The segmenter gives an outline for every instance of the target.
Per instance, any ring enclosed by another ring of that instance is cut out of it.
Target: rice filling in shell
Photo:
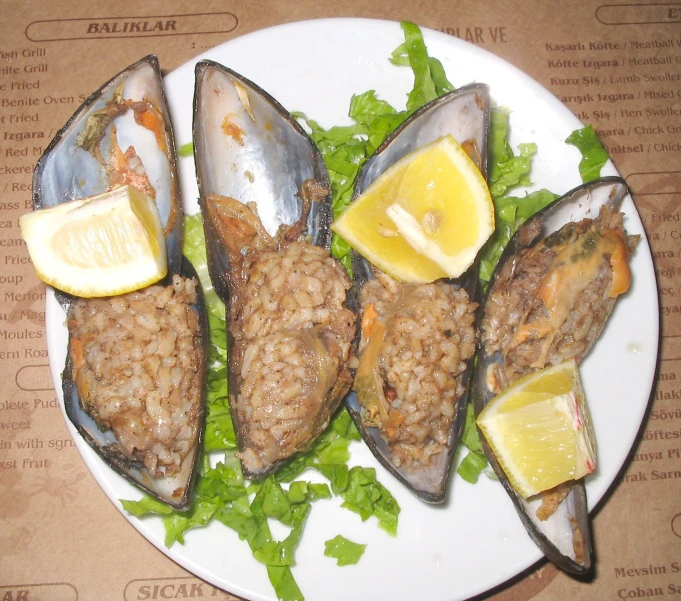
[[[622,224],[623,214],[603,205],[597,217],[567,224],[563,228],[532,246],[519,251],[516,257],[506,262],[496,278],[485,305],[485,314],[481,324],[482,338],[488,356],[499,351],[503,357],[503,366],[497,366],[490,379],[494,392],[500,392],[523,376],[549,365],[556,365],[573,358],[579,361],[586,355],[598,337],[614,307],[617,297],[628,289],[631,279],[628,258],[638,242],[638,236],[627,236]]]
[[[441,282],[416,286],[400,284],[380,272],[362,287],[360,301],[364,317],[360,347],[360,364],[354,384],[362,410],[362,419],[367,426],[378,427],[382,437],[389,445],[392,463],[396,466],[416,469],[430,465],[432,457],[448,450],[449,437],[456,411],[456,403],[465,392],[463,375],[466,370],[466,361],[473,356],[476,337],[474,324],[476,303],[471,302],[466,291]]]
[[[180,471],[183,460],[197,444],[202,408],[200,370],[202,364],[198,314],[191,307],[197,301],[196,281],[175,274],[171,286],[165,287],[156,285],[120,296],[75,300],[68,314],[72,378],[78,388],[82,407],[102,429],[111,429],[123,454],[130,459],[141,461],[154,477],[171,476]]]
[[[276,469],[280,462],[308,448],[326,427],[349,387],[352,379],[348,365],[355,335],[356,314],[346,306],[350,280],[343,266],[334,259],[326,248],[312,243],[305,233],[311,207],[326,191],[314,181],[306,180],[300,188],[301,214],[291,225],[280,224],[274,236],[262,225],[255,202],[244,203],[226,196],[212,195],[206,197],[204,211],[209,257],[216,257],[210,272],[228,306],[229,368],[229,401],[239,445],[238,455],[247,478],[259,478]]]
[[[239,457],[248,471],[256,472],[307,447],[326,426],[351,381],[347,365],[354,336],[355,314],[344,306],[351,283],[344,270],[325,249],[297,240],[278,249],[261,252],[248,268],[245,284],[232,288],[230,330],[233,340],[231,363],[237,382],[236,408],[244,441]]]

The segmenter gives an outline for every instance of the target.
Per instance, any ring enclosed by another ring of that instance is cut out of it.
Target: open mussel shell
[[[108,191],[118,184],[129,183],[154,197],[164,229],[168,254],[169,274],[178,273],[182,257],[182,213],[177,174],[174,138],[158,60],[155,55],[149,55],[120,72],[87,98],[55,136],[36,165],[33,180],[33,209],[51,207],[67,201],[95,195]],[[144,185],[152,188],[145,191]]]
[[[588,507],[583,479],[574,483],[567,497],[547,520],[541,522],[534,513],[541,503],[539,499],[524,500],[513,488],[481,432],[480,437],[487,457],[513,503],[522,522],[531,537],[548,559],[565,571],[575,574],[586,574],[592,567],[592,553]],[[605,177],[595,181],[579,186],[547,206],[517,231],[503,252],[489,286],[488,291],[493,288],[496,277],[507,262],[512,261],[520,249],[529,244],[527,233],[531,229],[533,234],[540,230],[534,240],[540,240],[559,230],[567,223],[597,217],[602,205],[607,204],[616,211],[629,193],[625,180],[618,177]],[[489,356],[480,335],[475,369],[471,386],[471,399],[477,416],[495,396],[489,383],[491,366],[502,363],[503,359],[498,351]],[[487,296],[482,302],[479,320],[484,319]]]
[[[403,157],[421,147],[449,134],[467,151],[485,177],[487,176],[487,145],[490,115],[490,98],[488,85],[482,84],[470,84],[437,98],[414,113],[382,144],[362,168],[355,186],[353,198],[359,196],[372,182]],[[464,426],[468,394],[464,393],[456,403],[455,414],[447,445],[447,452],[434,456],[429,467],[416,470],[395,466],[391,459],[389,446],[381,436],[378,428],[365,425],[362,419],[362,410],[355,391],[351,391],[346,398],[346,405],[365,442],[382,465],[421,499],[430,503],[444,503],[451,464]],[[358,289],[373,276],[371,264],[353,250],[353,270],[355,283]],[[447,282],[452,286],[465,289],[472,300],[475,291],[477,276],[477,261],[461,278]],[[466,372],[460,376],[467,391],[472,359],[467,362]]]
[[[174,274],[197,278],[192,266],[182,258],[182,212],[177,175],[174,138],[158,60],[150,55],[131,65],[103,85],[82,104],[49,144],[36,166],[33,181],[33,210],[55,206],[67,201],[96,195],[110,190],[118,184],[130,184],[154,198],[161,217],[168,256],[168,275],[164,282],[170,282]],[[116,439],[110,430],[101,431],[95,422],[82,408],[77,388],[73,381],[71,360],[67,351],[67,361],[62,377],[65,412],[84,439],[113,470],[149,494],[177,509],[187,510],[196,473],[203,428],[203,403],[199,420],[198,441],[185,459],[179,472],[172,477],[152,478],[141,462],[129,459],[119,450]],[[203,386],[208,345],[207,317],[202,294],[198,289],[198,301],[193,308],[199,316],[202,349],[201,364],[196,366]],[[75,298],[59,291],[54,292],[67,313]],[[199,396],[203,400],[205,390]]]
[[[237,293],[230,288],[230,277],[238,269],[230,263],[230,253],[221,237],[220,228],[207,208],[207,199],[212,196],[227,197],[252,208],[269,235],[276,239],[279,229],[304,232],[311,245],[330,248],[332,215],[328,174],[321,155],[310,138],[296,120],[273,97],[243,76],[216,62],[203,60],[196,63],[193,128],[194,151],[200,208],[203,215],[209,273],[216,291],[229,308],[228,343],[230,359],[228,373],[231,412],[240,451],[249,452],[247,416],[242,420],[237,405],[242,367],[234,359],[234,338],[230,330],[234,311],[231,300]],[[257,467],[242,460],[242,468],[247,478],[260,478],[276,470],[288,457],[281,457],[274,461],[264,461]],[[307,219],[303,224],[304,210],[301,198],[305,184],[314,179],[322,197],[310,203]],[[331,398],[325,398],[323,411],[334,412],[342,400],[330,392]]]
[[[301,126],[280,103],[250,80],[220,64],[209,60],[203,60],[196,63],[193,131],[195,164],[202,211],[207,197],[217,195],[233,198],[244,204],[254,203],[261,221],[270,235],[275,236],[280,225],[292,225],[301,218],[302,205],[298,195],[304,181],[313,179],[330,191],[328,175],[322,156]],[[326,248],[330,248],[332,213],[329,196],[322,202],[313,202],[308,216],[307,231],[312,243]],[[207,245],[209,271],[216,290],[223,300],[229,297],[225,276],[229,269],[227,253],[221,251],[210,231],[208,222],[206,234],[212,240]]]
[[[83,438],[104,461],[108,465],[128,481],[148,494],[180,511],[189,509],[194,485],[198,474],[205,422],[204,407],[202,402],[197,440],[190,452],[185,457],[178,472],[171,476],[153,477],[142,462],[126,457],[121,451],[116,439],[111,430],[101,430],[94,419],[82,409],[78,389],[72,378],[73,369],[70,354],[67,354],[66,366],[62,375],[62,385],[65,409],[67,415]],[[199,330],[201,354],[200,364],[195,366],[201,386],[199,398],[204,400],[206,391],[206,363],[210,339],[207,313],[202,291],[196,271],[188,260],[183,258],[179,274],[185,278],[194,278],[196,282],[197,301],[191,308],[199,316]]]

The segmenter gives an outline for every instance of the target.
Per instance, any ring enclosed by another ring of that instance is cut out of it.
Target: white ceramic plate
[[[293,573],[307,601],[358,601],[384,599],[395,601],[457,601],[482,593],[516,575],[540,559],[541,554],[528,537],[501,485],[484,477],[475,487],[455,476],[450,482],[449,503],[437,508],[418,501],[375,461],[364,444],[352,446],[352,463],[376,467],[380,481],[390,489],[402,507],[396,539],[379,530],[373,518],[363,524],[356,514],[340,508],[339,499],[318,502],[309,516]],[[194,64],[200,57],[219,61],[259,84],[290,110],[301,110],[325,126],[349,123],[347,115],[351,95],[371,89],[402,110],[412,83],[411,69],[393,66],[387,59],[404,38],[398,23],[371,20],[331,19],[288,24],[252,33],[214,48],[168,75],[166,81],[178,145],[191,140]],[[582,374],[599,444],[599,469],[587,484],[590,505],[593,509],[613,483],[636,437],[646,408],[653,380],[658,348],[658,306],[655,279],[650,252],[644,236],[633,258],[633,285],[630,292],[620,300],[600,341],[583,365]],[[536,82],[496,56],[448,35],[428,30],[423,32],[430,55],[441,59],[450,80],[457,86],[474,81],[489,83],[494,101],[511,108],[512,143],[535,141],[540,149],[531,176],[536,185],[561,194],[581,183],[578,172],[579,152],[563,141],[580,123],[568,109]],[[254,560],[247,545],[234,532],[218,523],[186,534],[186,544],[165,549],[162,523],[155,518],[142,521],[126,515],[132,524],[159,549],[198,577],[235,594],[255,601],[276,599],[263,566]],[[140,494],[105,465],[71,428],[83,458],[107,495],[120,509],[119,499],[140,498]],[[62,311],[51,294],[47,302],[47,333],[52,373],[59,396],[67,341]],[[338,534],[368,545],[359,565],[341,568],[323,554],[324,542]],[[191,159],[182,159],[180,165],[186,211],[195,213],[197,193]],[[643,228],[631,199],[624,204],[628,232],[643,234]],[[609,164],[603,174],[617,174]]]

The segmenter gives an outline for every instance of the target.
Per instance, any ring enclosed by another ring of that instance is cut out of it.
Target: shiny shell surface
[[[174,138],[158,60],[154,55],[149,55],[119,73],[88,97],[49,144],[36,166],[33,179],[33,209],[55,206],[65,201],[96,195],[109,190],[115,185],[129,183],[154,198],[163,224],[168,254],[169,273],[179,273],[182,254],[182,215],[177,174]]]
[[[206,240],[209,271],[215,290],[228,306],[229,399],[245,476],[259,479],[276,469],[294,453],[307,449],[328,424],[351,382],[347,363],[355,328],[355,316],[346,306],[345,293],[352,285],[343,268],[330,255],[330,187],[324,161],[307,133],[277,101],[251,81],[217,62],[201,61],[196,64],[193,131],[195,162]],[[336,281],[344,299],[327,304]],[[316,274],[307,270],[314,264]]]

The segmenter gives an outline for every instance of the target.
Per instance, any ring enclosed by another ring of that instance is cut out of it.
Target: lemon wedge
[[[491,401],[479,415],[477,423],[512,485],[520,495],[526,498],[570,480],[578,479],[594,471],[596,464],[596,447],[594,434],[576,363],[572,360],[534,372],[522,378]]]
[[[395,278],[410,283],[427,283],[443,277],[457,278],[472,265],[479,250],[494,231],[494,208],[488,187],[480,171],[465,151],[451,136],[447,135],[405,156],[373,182],[332,225],[332,229],[375,266]]]
[[[160,216],[153,200],[133,187],[123,186],[97,196],[66,202],[54,207],[38,210],[20,217],[19,224],[37,275],[43,281],[65,292],[82,297],[95,297],[121,294],[142,288],[163,278],[167,272],[167,255]]]

